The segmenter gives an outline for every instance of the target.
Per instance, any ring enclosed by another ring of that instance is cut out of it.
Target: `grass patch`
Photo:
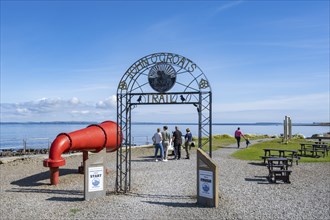
[[[268,138],[273,138],[269,141],[261,142],[248,147],[249,148],[245,148],[244,138],[241,143],[243,148],[237,151],[231,155],[235,158],[243,160],[256,161],[261,161],[263,160],[259,157],[264,155],[263,148],[271,148],[293,150],[297,150],[301,148],[299,143],[304,143],[308,142],[308,141],[298,136],[294,138],[287,144],[282,143],[282,139],[266,135],[245,135],[251,140],[258,140]],[[229,145],[236,144],[236,139],[232,136],[226,134],[222,135],[214,135],[212,139],[212,152],[225,147]],[[308,157],[301,157],[300,162],[330,162],[330,155],[325,157],[316,158]],[[135,155],[150,155],[150,150],[155,148],[152,144],[147,148],[132,148]],[[193,137],[193,141],[195,141],[196,147],[190,149],[193,151],[196,150],[198,146],[198,141],[197,137]],[[205,152],[209,152],[209,147],[208,143],[202,148]],[[208,138],[203,138],[203,141],[208,141]],[[181,154],[184,154],[184,150],[181,150]]]
[[[292,139],[289,143],[285,144],[282,143],[282,139],[276,138],[276,139],[269,141],[264,142],[255,144],[247,148],[240,150],[237,151],[231,155],[235,158],[243,160],[248,160],[259,161],[263,160],[259,157],[264,155],[264,153],[263,149],[266,148],[286,149],[289,150],[297,150],[301,149],[300,144],[301,143],[305,143],[309,141],[307,141],[299,138],[295,139]],[[299,157],[301,158],[299,162],[330,162],[330,156],[328,155],[323,158],[322,156],[318,158],[306,157]]]
[[[212,138],[212,151],[225,147],[229,145],[234,144],[236,143],[236,139],[234,137],[227,134],[222,134],[224,135],[214,135]],[[255,140],[267,138],[270,138],[270,136],[264,135],[244,135],[251,140]],[[202,149],[207,152],[209,151],[209,146],[207,143]],[[243,138],[241,143],[243,147],[244,145],[245,147],[245,142]],[[198,144],[198,140],[196,136],[193,140],[194,141]],[[208,138],[203,138],[203,140],[206,139]]]
[[[212,137],[212,151],[214,151],[223,147],[227,146],[236,142],[236,140],[235,138],[225,134],[226,135],[216,135]],[[204,145],[202,149],[207,152],[209,151],[209,144],[207,143],[208,144]],[[194,137],[193,142],[194,140],[196,144],[198,143],[198,139]],[[202,142],[206,140],[207,138],[202,138]]]
[[[81,209],[75,208],[71,208],[70,211],[71,214],[74,215],[78,212],[82,210]]]
[[[221,135],[214,135],[212,138],[212,151],[215,151],[219,149],[227,146],[236,143],[236,139],[234,137],[227,134],[223,134]],[[272,138],[271,136],[265,135],[252,135],[246,134],[245,136],[250,140],[258,140],[266,138]],[[202,149],[207,152],[209,151],[209,146],[207,143]],[[241,141],[241,145],[244,146],[245,146],[245,142],[243,138]],[[197,143],[198,143],[198,141],[197,137],[194,137],[193,140],[194,141]],[[206,136],[203,140],[204,141],[208,139]]]

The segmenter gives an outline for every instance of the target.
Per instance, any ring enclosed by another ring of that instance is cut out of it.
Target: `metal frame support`
[[[123,141],[117,152],[116,169],[116,191],[125,193],[131,190],[131,148],[132,144],[131,135],[131,111],[136,107],[140,105],[153,105],[174,104],[178,105],[182,104],[195,106],[198,113],[198,147],[200,148],[209,145],[209,156],[212,157],[212,94],[210,84],[203,72],[194,62],[187,58],[177,54],[169,53],[156,53],[144,57],[133,63],[123,76],[118,86],[117,93],[117,123],[121,128],[123,137]],[[155,82],[154,75],[157,70],[165,72],[166,81]],[[167,76],[165,71],[169,71]]]

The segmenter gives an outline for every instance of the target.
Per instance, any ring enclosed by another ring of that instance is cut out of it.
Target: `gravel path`
[[[56,186],[49,185],[49,169],[42,166],[43,157],[31,157],[0,165],[1,184],[0,193],[0,219],[142,219],[307,219],[330,219],[330,163],[306,163],[292,166],[291,184],[280,183],[271,185],[265,178],[268,173],[267,168],[251,161],[243,161],[232,158],[229,155],[238,149],[233,145],[213,152],[213,158],[219,166],[219,208],[205,208],[196,206],[196,154],[194,149],[190,160],[170,160],[166,162],[156,162],[148,155],[153,155],[153,149],[144,148],[132,151],[132,190],[125,195],[114,193],[116,153],[109,154],[109,159],[107,165],[111,170],[108,180],[108,192],[106,197],[88,201],[83,201],[83,175],[77,173],[76,171],[82,159],[82,155],[77,155],[66,158],[67,165],[61,168],[60,184]]]

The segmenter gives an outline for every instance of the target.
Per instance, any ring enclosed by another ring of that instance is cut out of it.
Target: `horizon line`
[[[12,121],[4,122],[0,121],[0,124],[98,124],[102,122],[90,121],[32,121],[20,122]],[[211,124],[214,125],[283,125],[283,122],[215,122]],[[162,122],[131,122],[131,124],[141,125],[145,124],[149,124],[150,125],[155,124],[160,125],[158,124],[176,125],[174,124],[183,125],[198,125],[198,123],[194,122],[166,122],[168,123]],[[306,126],[330,126],[330,122],[295,122],[297,123],[292,123],[293,126],[305,125]]]

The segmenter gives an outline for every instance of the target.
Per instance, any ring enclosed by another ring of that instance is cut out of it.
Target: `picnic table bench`
[[[324,143],[305,143],[301,143],[301,149],[299,151],[301,156],[307,156],[307,152],[311,153],[311,156],[314,157],[319,157],[318,153],[322,153],[322,154],[324,158],[326,154],[328,156],[329,147],[328,144]]]
[[[264,164],[266,164],[266,160],[270,158],[278,157],[281,158],[287,158],[290,163],[290,167],[291,166],[293,165],[293,161],[295,161],[298,166],[298,161],[300,158],[298,155],[298,151],[296,150],[277,149],[273,148],[265,148],[264,151],[264,156],[262,156],[260,157],[264,160]]]
[[[290,183],[290,174],[293,172],[290,170],[288,170],[288,158],[278,157],[274,158],[267,158],[268,162],[267,166],[269,171],[268,179],[271,183],[272,182],[276,183],[277,180],[281,180],[286,183]]]

